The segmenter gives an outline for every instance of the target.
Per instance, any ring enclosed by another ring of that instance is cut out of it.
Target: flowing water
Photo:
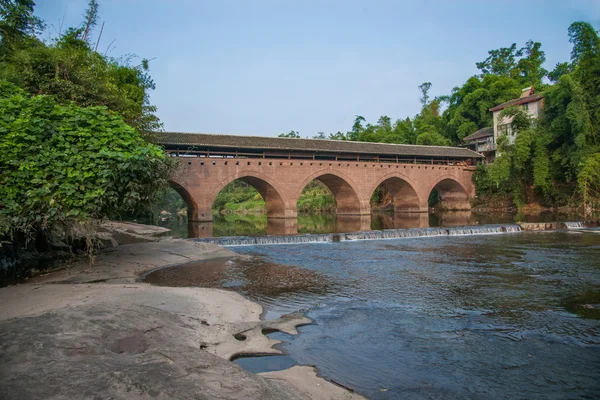
[[[446,233],[416,236],[392,234],[384,240],[364,240],[378,232],[364,232],[344,235],[344,240],[272,245],[235,246],[233,250],[248,256],[244,259],[226,259],[159,270],[146,277],[149,282],[166,285],[226,287],[240,292],[263,305],[268,319],[303,308],[316,323],[300,328],[297,337],[275,332],[271,336],[284,342],[280,347],[297,364],[316,365],[321,375],[347,386],[371,399],[524,399],[573,398],[592,399],[600,396],[600,231],[586,230],[576,224],[569,230],[550,232],[519,232],[510,225],[477,228],[443,229]]]
[[[327,234],[312,234],[280,236],[237,236],[196,239],[196,241],[216,244],[224,246],[236,246],[282,244],[317,243],[322,243],[346,241],[361,240],[373,240],[390,239],[409,238],[431,236],[453,236],[508,233],[520,232],[522,228],[518,225],[485,225],[483,226],[474,226],[443,228],[427,228],[376,230],[345,233]]]

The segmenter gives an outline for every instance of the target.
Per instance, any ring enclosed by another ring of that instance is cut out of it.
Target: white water
[[[585,223],[581,221],[577,221],[575,222],[566,222],[564,223],[568,230],[569,229],[578,229],[585,228]]]
[[[442,228],[421,228],[367,231],[348,233],[316,234],[286,236],[228,237],[195,239],[196,241],[212,243],[224,246],[272,245],[277,244],[316,243],[322,243],[343,241],[370,240],[392,239],[439,236],[450,236],[473,235],[492,234],[513,233],[521,231],[521,226],[514,224],[505,224],[501,225],[489,225]]]

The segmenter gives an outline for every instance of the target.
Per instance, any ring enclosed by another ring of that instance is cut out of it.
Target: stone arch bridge
[[[369,215],[371,211],[369,201],[379,184],[385,185],[393,197],[394,212],[428,212],[428,197],[435,188],[438,192],[444,209],[468,210],[474,193],[472,177],[479,154],[464,148],[388,144],[346,141],[177,133],[155,133],[154,141],[180,160],[178,168],[172,177],[171,185],[187,203],[189,221],[212,221],[212,205],[217,195],[227,184],[238,179],[256,188],[266,202],[268,218],[292,219],[297,217],[297,201],[305,186],[314,179],[319,180],[331,190],[335,198],[339,215]]]

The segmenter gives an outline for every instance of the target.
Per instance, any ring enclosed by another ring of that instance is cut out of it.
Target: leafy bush
[[[167,185],[169,174],[173,164],[170,158],[157,146],[146,143],[137,131],[123,122],[121,117],[103,107],[80,107],[71,103],[62,105],[50,96],[30,96],[9,83],[0,82],[0,183],[0,219],[8,220],[4,230],[25,232],[46,228],[55,223],[71,219],[82,221],[89,219],[115,216],[120,212],[150,205],[156,193]]]

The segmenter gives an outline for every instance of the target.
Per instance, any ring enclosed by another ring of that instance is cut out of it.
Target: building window
[[[521,106],[523,106],[523,110],[526,111],[528,111],[528,103],[526,103]]]
[[[498,136],[506,135],[507,136],[512,136],[513,134],[512,127],[510,123],[506,124],[498,125]]]

